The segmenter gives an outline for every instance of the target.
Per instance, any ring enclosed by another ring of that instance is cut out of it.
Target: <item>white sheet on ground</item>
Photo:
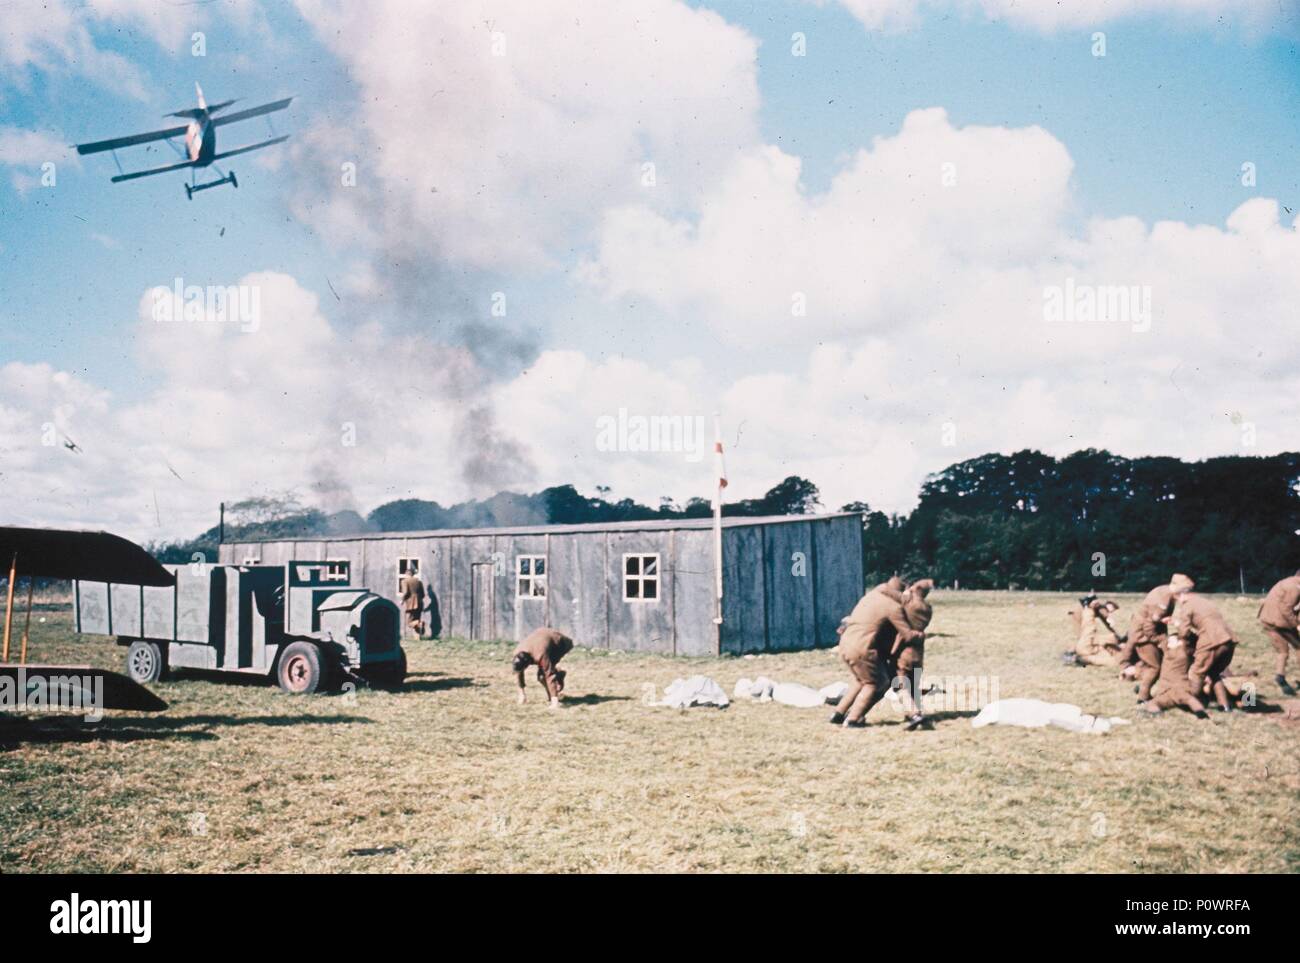
[[[712,678],[700,674],[683,679],[677,679],[666,688],[664,699],[656,705],[682,709],[693,706],[708,706],[727,707],[730,701],[723,690]]]
[[[1103,734],[1115,726],[1129,724],[1130,720],[1118,717],[1101,717],[1084,713],[1079,706],[1065,703],[1049,703],[1041,700],[1024,698],[1000,699],[987,705],[972,719],[972,725],[977,728],[994,724],[1010,725],[1033,728],[1053,726],[1080,733]]]
[[[737,699],[749,699],[762,702],[771,701],[799,708],[813,708],[840,701],[849,686],[844,682],[833,683],[818,690],[798,682],[779,682],[761,676],[753,680],[743,677],[736,682],[732,696]]]

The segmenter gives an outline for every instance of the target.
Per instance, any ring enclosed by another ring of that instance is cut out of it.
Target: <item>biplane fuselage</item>
[[[216,133],[215,126],[209,120],[199,121],[191,121],[187,129],[185,137],[186,152],[196,167],[208,166],[212,163],[216,150]]]

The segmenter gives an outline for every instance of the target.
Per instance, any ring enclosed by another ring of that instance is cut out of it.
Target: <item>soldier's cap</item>
[[[1175,573],[1170,580],[1170,588],[1177,592],[1183,592],[1190,591],[1194,588],[1195,582],[1188,576],[1181,573]]]

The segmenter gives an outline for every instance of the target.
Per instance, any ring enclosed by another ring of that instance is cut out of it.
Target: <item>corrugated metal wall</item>
[[[293,559],[349,559],[355,582],[399,603],[398,559],[415,557],[435,610],[425,617],[442,636],[520,639],[539,626],[550,625],[589,647],[683,655],[712,655],[718,651],[718,633],[714,621],[712,531],[698,528],[455,535],[420,534],[412,536],[224,544],[220,561],[237,563],[255,557],[263,564],[282,564]],[[851,516],[724,527],[724,619],[721,651],[737,654],[835,645],[835,627],[863,593],[863,531],[859,519]],[[625,559],[629,555],[659,555],[659,591],[657,600],[624,600]],[[516,559],[521,554],[545,556],[547,563],[546,597],[516,597]]]

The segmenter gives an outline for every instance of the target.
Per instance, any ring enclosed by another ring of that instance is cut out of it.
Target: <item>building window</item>
[[[660,556],[656,554],[624,554],[624,601],[653,601],[659,599],[659,564]]]
[[[417,557],[399,556],[397,560],[397,594],[399,598],[402,594],[402,580],[408,575],[419,576],[419,560]]]
[[[346,559],[327,559],[325,563],[324,581],[348,581],[350,561]]]
[[[261,561],[259,556],[253,556],[245,556],[241,564],[245,566],[252,566],[259,565]]]
[[[547,577],[545,556],[539,555],[518,555],[517,560],[517,598],[544,598],[546,594],[546,585]]]

